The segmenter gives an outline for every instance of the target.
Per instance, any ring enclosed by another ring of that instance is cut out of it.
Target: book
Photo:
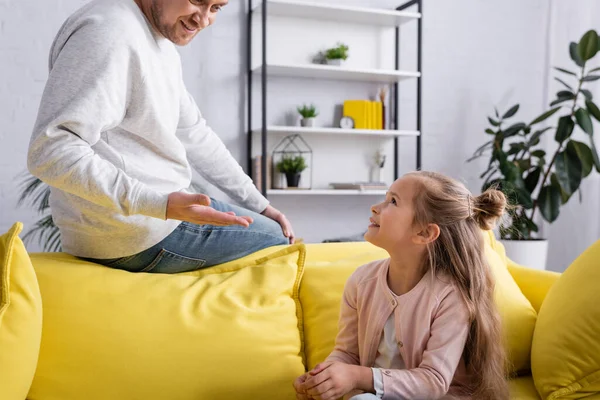
[[[262,190],[262,156],[257,156],[253,158],[252,170],[251,173],[251,177],[255,185],[259,191]],[[272,161],[271,156],[267,156],[267,189],[271,189],[272,175]]]
[[[369,101],[365,100],[345,100],[343,106],[343,115],[352,118],[354,122],[354,129],[369,129],[370,120],[369,117],[370,114],[368,104],[369,106]]]

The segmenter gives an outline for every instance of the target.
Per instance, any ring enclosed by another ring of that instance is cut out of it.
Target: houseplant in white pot
[[[286,182],[288,188],[297,188],[299,185],[301,177],[301,173],[307,168],[306,162],[303,156],[299,155],[294,156],[285,156],[277,163],[276,167],[278,171],[286,176]]]
[[[315,127],[315,119],[318,115],[318,112],[315,106],[311,104],[312,105],[304,105],[300,107],[297,107],[297,111],[302,117],[300,121],[302,127]]]
[[[554,78],[563,86],[551,103],[548,110],[530,122],[507,123],[518,112],[519,104],[512,107],[502,115],[496,111],[495,117],[488,117],[491,127],[485,131],[492,138],[476,150],[470,161],[484,156],[489,157],[488,167],[481,177],[484,181],[482,191],[493,186],[505,192],[513,207],[509,209],[507,220],[502,223],[499,229],[500,238],[505,246],[509,257],[520,264],[537,268],[545,268],[547,252],[547,241],[537,236],[539,217],[551,224],[558,218],[561,206],[567,203],[576,192],[581,199],[580,183],[595,169],[600,173],[600,160],[594,143],[592,117],[600,121],[600,111],[594,102],[592,93],[585,88],[586,83],[600,79],[600,67],[594,68],[588,66],[600,49],[600,39],[594,30],[587,32],[578,43],[570,43],[570,56],[576,66],[573,71],[556,67],[561,76]],[[552,134],[557,144],[552,152],[547,153],[540,140],[547,134]],[[539,127],[538,125],[557,113],[559,118],[554,126]],[[574,135],[580,135],[582,140],[575,140]]]
[[[349,46],[339,42],[337,46],[326,50],[324,54],[325,61],[329,65],[341,66],[345,60],[347,60],[349,53]]]

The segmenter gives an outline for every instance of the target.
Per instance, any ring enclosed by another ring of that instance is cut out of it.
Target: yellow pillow
[[[304,277],[300,289],[300,296],[304,317],[305,350],[307,359],[307,367],[310,369],[327,357],[333,348],[337,334],[340,303],[346,280],[358,267],[372,261],[389,257],[386,252],[367,243],[354,243],[328,247],[321,245],[307,245],[307,258]],[[486,238],[486,255],[496,278],[496,299],[503,322],[509,357],[514,371],[528,370],[532,336],[536,320],[536,313],[511,276],[500,256],[491,246],[495,241],[492,236]]]
[[[600,393],[600,241],[598,241],[576,259],[551,288],[541,307],[533,341],[532,354],[532,371],[537,389],[542,398],[551,400],[560,399],[577,399]]]
[[[21,223],[16,223],[8,232],[0,237],[0,400],[21,400],[25,399],[32,383],[38,359],[42,328],[42,308],[40,291],[35,273],[25,247],[18,236],[24,227]]]
[[[298,287],[303,271],[305,247],[295,244],[259,259],[253,256],[194,273],[177,275],[135,274],[111,269],[59,254],[32,256],[44,298],[44,329],[38,369],[30,393],[31,400],[96,400],[119,399],[162,400],[166,399],[187,400],[226,398],[235,400],[260,398],[295,399],[292,381],[304,371],[302,359],[301,314],[298,298]]]

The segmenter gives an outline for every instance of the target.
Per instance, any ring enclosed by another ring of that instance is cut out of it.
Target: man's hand
[[[311,400],[311,397],[306,394],[304,390],[303,385],[310,375],[306,373],[297,378],[294,382],[293,385],[296,392],[296,399],[299,400]]]
[[[201,194],[189,194],[181,192],[174,192],[169,195],[166,215],[167,219],[171,219],[190,222],[195,224],[202,225],[226,226],[233,225],[240,225],[247,228],[254,220],[248,216],[237,216],[232,212],[220,212],[210,207],[211,200],[208,196]]]
[[[311,375],[300,385],[301,389],[312,398],[318,400],[333,400],[338,399],[357,388],[356,379],[357,366],[338,362],[326,362],[318,365],[307,374]]]
[[[270,205],[267,206],[267,207],[261,214],[279,223],[282,229],[283,233],[285,237],[289,238],[291,244],[293,244],[295,240],[295,236],[292,227],[290,223],[287,219],[284,214]]]

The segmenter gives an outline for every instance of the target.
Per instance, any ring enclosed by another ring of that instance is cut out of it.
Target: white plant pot
[[[302,118],[300,122],[302,127],[311,127],[311,128],[315,126],[315,118]]]
[[[337,66],[341,66],[344,62],[344,60],[342,59],[327,59],[326,61],[327,65]]]
[[[546,268],[547,255],[548,251],[548,240],[501,240],[501,242],[505,247],[507,256],[512,260],[518,264],[535,269],[542,270]]]

